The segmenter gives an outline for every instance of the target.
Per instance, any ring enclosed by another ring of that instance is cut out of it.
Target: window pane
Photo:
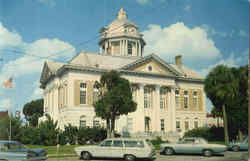
[[[80,104],[86,104],[86,91],[80,91]]]
[[[122,141],[121,141],[115,140],[117,141],[113,141],[113,146],[116,147],[123,147],[123,145]]]

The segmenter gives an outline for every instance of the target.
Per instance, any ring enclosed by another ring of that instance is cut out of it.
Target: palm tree
[[[227,145],[229,142],[228,127],[227,116],[226,107],[230,105],[230,104],[236,96],[238,83],[234,76],[231,69],[224,65],[220,65],[218,66],[217,66],[211,71],[210,72],[205,79],[205,90],[208,97],[216,108],[223,113],[224,128],[225,142]]]

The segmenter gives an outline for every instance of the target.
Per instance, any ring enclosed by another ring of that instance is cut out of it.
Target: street
[[[241,159],[241,155],[244,153],[248,153],[246,152],[235,152],[227,151],[227,152],[210,157],[206,157],[199,155],[178,155],[168,156],[157,154],[157,158],[153,161],[240,161]],[[81,160],[77,157],[73,157],[75,158],[49,158],[48,161],[79,161]],[[123,159],[94,159],[96,160],[91,160],[94,161],[123,161]]]

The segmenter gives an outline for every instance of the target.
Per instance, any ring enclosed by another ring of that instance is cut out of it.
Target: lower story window
[[[198,128],[198,121],[194,121],[194,128]]]
[[[187,121],[185,121],[185,129],[186,131],[189,130],[189,122]]]
[[[86,120],[80,120],[80,127],[86,127]]]
[[[161,131],[165,131],[165,128],[164,119],[161,119],[160,121]]]
[[[94,120],[93,123],[93,127],[99,127],[100,125],[100,124],[99,120]]]

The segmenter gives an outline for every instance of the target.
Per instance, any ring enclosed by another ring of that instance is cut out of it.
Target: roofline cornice
[[[120,36],[115,36],[111,37],[101,38],[98,43],[98,45],[101,45],[103,41],[114,39],[121,38],[131,38],[136,39],[142,41],[144,46],[146,45],[146,44],[145,40],[141,37],[137,37],[124,35],[118,35]]]

